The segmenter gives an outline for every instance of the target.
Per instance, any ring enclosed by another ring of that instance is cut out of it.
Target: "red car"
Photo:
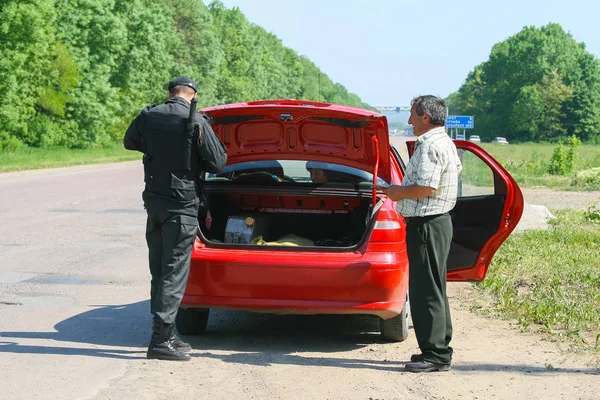
[[[274,100],[222,105],[202,110],[212,118],[214,130],[227,148],[228,162],[226,169],[218,175],[207,175],[204,189],[207,214],[194,246],[188,283],[176,321],[177,330],[183,334],[201,334],[206,328],[210,308],[220,308],[275,313],[308,314],[367,314],[379,317],[382,336],[390,341],[402,341],[408,337],[408,305],[407,301],[408,267],[404,222],[395,209],[396,204],[374,188],[375,184],[401,184],[404,165],[396,149],[390,145],[386,117],[373,111],[312,101]],[[459,184],[459,198],[453,211],[454,235],[448,265],[448,281],[478,281],[483,280],[493,255],[517,224],[523,211],[523,197],[517,184],[504,168],[473,142],[455,141],[464,165]]]

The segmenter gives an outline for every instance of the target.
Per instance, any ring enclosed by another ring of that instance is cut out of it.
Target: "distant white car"
[[[496,137],[490,142],[493,143],[505,145],[509,144],[505,137]]]
[[[455,140],[464,140],[466,139],[464,134],[460,134],[458,132],[455,136]]]
[[[469,141],[477,143],[480,143],[481,142],[480,137],[481,136],[475,135],[470,135],[469,137]]]

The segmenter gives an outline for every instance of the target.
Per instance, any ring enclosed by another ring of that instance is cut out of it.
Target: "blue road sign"
[[[448,115],[446,121],[446,127],[449,128],[470,129],[474,129],[474,116],[460,116]]]

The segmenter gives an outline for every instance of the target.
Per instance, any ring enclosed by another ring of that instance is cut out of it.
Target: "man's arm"
[[[143,123],[145,116],[150,107],[150,105],[140,113],[132,122],[126,131],[123,142],[124,142],[124,147],[129,150],[135,150],[144,153],[145,151],[143,143],[142,131],[143,127]]]
[[[403,198],[424,198],[430,196],[435,192],[434,188],[425,186],[421,186],[417,184],[406,186],[393,185],[386,187],[382,188],[383,192],[392,200],[395,201],[399,200]]]
[[[203,164],[203,168],[206,172],[213,173],[220,173],[225,167],[227,159],[226,150],[212,129],[209,122],[202,116],[199,119],[201,137],[198,142],[199,151]]]
[[[383,189],[384,193],[391,199],[395,201],[404,198],[415,198],[419,199],[428,197],[434,194],[438,187],[441,179],[441,174],[445,166],[444,158],[433,148],[427,148],[425,152],[419,156],[419,160],[413,180],[414,184],[403,186],[393,185]]]

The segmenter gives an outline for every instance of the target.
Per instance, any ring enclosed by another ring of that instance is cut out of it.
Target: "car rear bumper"
[[[404,306],[408,283],[408,264],[405,253],[379,253],[366,255],[358,253],[344,254],[321,253],[319,258],[302,252],[259,252],[234,250],[226,253],[215,251],[194,252],[187,287],[182,303],[182,308],[219,308],[238,309],[262,312],[293,314],[371,314],[386,318],[399,314]]]
[[[308,315],[323,314],[362,314],[378,316],[384,319],[392,318],[400,313],[405,303],[405,298],[397,301],[367,303],[347,302],[315,301],[251,298],[211,297],[203,296],[185,295],[181,305],[182,308],[212,308],[238,310],[242,310],[262,313]]]

